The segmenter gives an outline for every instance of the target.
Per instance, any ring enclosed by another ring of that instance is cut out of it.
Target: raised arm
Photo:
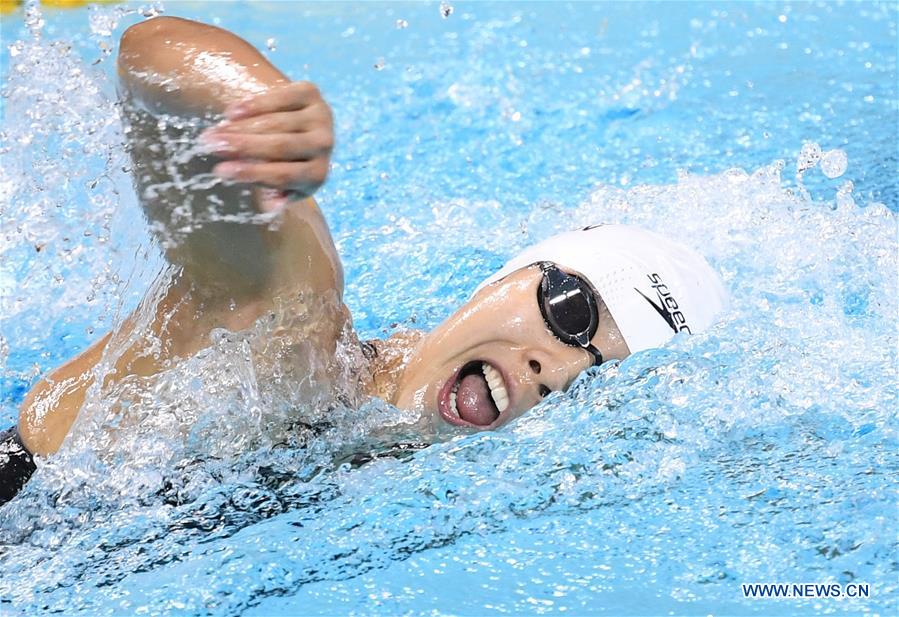
[[[147,295],[137,312],[151,315],[150,325],[141,330],[137,324],[148,321],[133,315],[95,344],[36,384],[23,400],[18,427],[23,442],[32,453],[44,455],[57,451],[84,403],[87,390],[99,377],[105,386],[130,375],[150,376],[208,345],[212,328],[243,329],[274,307],[278,297],[290,298],[300,291],[336,298],[338,305],[327,321],[315,329],[315,347],[333,346],[349,315],[342,304],[342,269],[326,223],[312,195],[325,180],[333,141],[330,110],[315,87],[305,82],[292,83],[247,42],[219,28],[177,18],[159,17],[130,27],[122,38],[118,67],[135,183],[139,200],[170,261],[180,269],[160,297]],[[100,375],[97,369],[114,340],[128,341],[131,346],[104,360],[112,363],[112,372]],[[146,352],[152,341],[161,343],[151,355]]]

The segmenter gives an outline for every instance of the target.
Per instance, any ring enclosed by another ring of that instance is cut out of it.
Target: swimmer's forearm
[[[290,81],[281,72],[264,58],[253,46],[234,34],[214,26],[174,17],[158,17],[132,26],[122,36],[118,61],[118,70],[121,83],[126,92],[152,111],[189,115],[221,114],[229,104]]]
[[[313,84],[290,81],[247,42],[226,30],[182,19],[168,17],[151,19],[129,28],[122,37],[118,66],[126,100],[125,111],[133,129],[129,133],[135,181],[144,211],[157,230],[180,229],[184,221],[173,222],[173,214],[188,198],[195,212],[215,212],[219,217],[193,225],[189,232],[167,243],[167,260],[184,268],[186,275],[208,295],[221,296],[223,301],[267,298],[283,286],[341,289],[340,267],[326,223],[311,197],[326,179],[333,142],[331,111]],[[185,131],[180,137],[198,139],[207,155],[180,156],[176,141],[149,115],[126,103],[133,98],[151,111],[202,116],[228,111],[228,120],[207,128],[200,137]],[[277,228],[238,219],[254,210],[267,213],[281,211]],[[226,180],[207,186],[192,185],[190,179],[203,176],[206,185],[210,172]],[[276,191],[257,191],[263,185]]]
[[[135,181],[143,209],[157,230],[161,230],[168,261],[184,268],[186,275],[208,295],[214,291],[226,301],[234,297],[259,297],[271,285],[275,257],[270,241],[273,234],[259,225],[223,220],[268,207],[266,201],[255,197],[248,186],[218,184],[207,190],[191,184],[192,179],[209,175],[220,158],[208,156],[183,156],[170,134],[158,128],[153,116],[160,113],[194,117],[221,113],[229,104],[287,80],[245,40],[219,28],[174,17],[159,17],[131,26],[121,39],[118,66],[128,124]],[[182,236],[172,236],[172,230],[184,225],[173,220],[173,213],[187,200],[195,212],[216,211],[218,219],[198,223]],[[189,130],[180,132],[178,139],[196,138]],[[150,115],[139,111],[140,107],[150,110]]]

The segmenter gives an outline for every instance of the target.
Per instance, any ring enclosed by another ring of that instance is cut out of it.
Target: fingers
[[[224,158],[255,159],[270,161],[305,161],[329,155],[334,146],[333,135],[330,131],[321,128],[302,133],[267,133],[263,134],[210,132],[201,137],[209,152]]]
[[[217,164],[212,172],[221,177],[238,183],[258,183],[281,190],[295,192],[302,196],[310,196],[324,183],[328,173],[328,159],[316,159],[311,161],[289,162],[266,162],[228,161]]]
[[[300,81],[290,83],[270,89],[263,93],[230,105],[225,109],[225,116],[230,120],[235,120],[247,118],[258,115],[286,111],[294,111],[305,108],[322,99],[318,89],[313,83]]]
[[[225,111],[226,121],[205,131],[200,138],[208,152],[228,160],[218,163],[213,169],[213,173],[227,180],[239,183],[259,184],[309,197],[323,184],[327,176],[331,151],[334,147],[333,120],[330,109],[315,86],[308,82],[294,82],[270,89],[264,93],[231,105]]]
[[[234,133],[279,133],[302,132],[321,126],[332,127],[333,123],[330,109],[323,101],[299,110],[291,111],[274,112],[238,120],[227,120],[206,130],[206,134],[223,132]]]
[[[268,213],[281,211],[292,198],[292,196],[281,190],[267,188],[259,191],[259,197],[257,202],[259,210],[264,213]]]

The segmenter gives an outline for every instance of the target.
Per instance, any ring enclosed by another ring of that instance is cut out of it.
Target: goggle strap
[[[593,356],[594,360],[594,366],[600,366],[604,361],[602,354],[594,345],[589,344],[584,348]]]

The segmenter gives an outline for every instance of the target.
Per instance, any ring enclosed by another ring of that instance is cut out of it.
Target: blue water
[[[315,80],[335,110],[338,143],[330,179],[319,195],[345,263],[348,305],[363,337],[435,326],[514,251],[553,233],[596,222],[634,222],[680,239],[705,253],[732,293],[733,309],[714,330],[593,370],[507,428],[363,461],[371,436],[384,427],[401,432],[408,416],[375,401],[341,414],[330,431],[293,448],[242,440],[257,429],[238,396],[219,401],[201,387],[190,395],[212,404],[195,422],[209,439],[184,446],[109,423],[109,401],[94,400],[81,431],[40,469],[21,496],[0,510],[0,613],[237,615],[310,614],[897,614],[897,225],[897,8],[895,3],[452,4],[445,19],[438,4],[169,3],[165,12],[220,23],[258,46],[292,78]],[[3,17],[0,153],[0,377],[0,427],[13,423],[23,395],[39,376],[79,351],[131,311],[162,265],[132,194],[115,106],[113,61],[118,35],[139,17],[137,4]],[[868,583],[870,598],[756,600],[743,598],[741,583]],[[220,340],[212,352],[166,383],[177,394],[224,365],[233,369],[233,391],[252,393],[262,387],[240,370],[239,346]],[[121,458],[98,455],[97,434],[115,429],[133,449]],[[818,147],[825,157],[797,177],[797,160]],[[841,150],[849,166],[838,175]]]

